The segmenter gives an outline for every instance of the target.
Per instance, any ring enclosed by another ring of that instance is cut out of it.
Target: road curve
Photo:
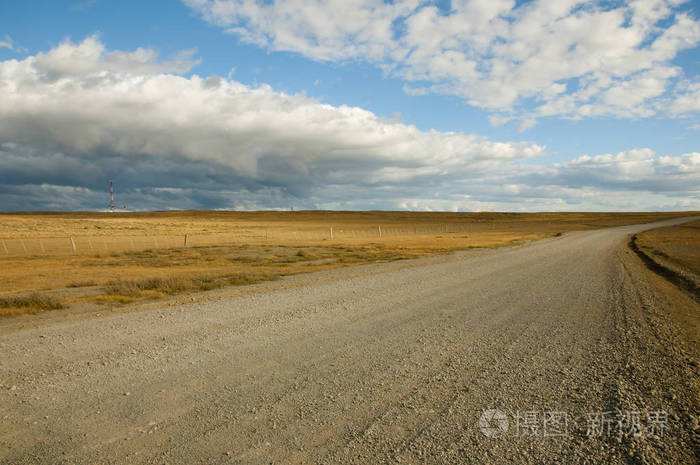
[[[214,463],[696,463],[698,398],[697,362],[686,350],[666,312],[679,302],[656,292],[640,261],[624,247],[629,235],[653,226],[641,225],[575,233],[518,247],[351,268],[299,276],[262,286],[266,291],[224,300],[68,320],[16,331],[0,331],[0,464]],[[478,424],[484,410],[503,411],[505,422],[497,416]],[[596,418],[605,411],[606,424],[609,431],[597,431]],[[633,430],[637,411],[642,429]],[[697,305],[680,297],[681,305]]]

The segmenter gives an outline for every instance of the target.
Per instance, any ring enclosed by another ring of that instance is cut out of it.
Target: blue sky
[[[546,26],[564,23],[567,16],[575,18],[577,9],[597,13],[618,9],[632,22],[653,7],[652,26],[646,29],[644,43],[654,40],[687,17],[683,39],[649,62],[618,75],[618,69],[645,58],[632,56],[613,71],[590,68],[577,74],[552,66],[551,75],[522,85],[508,77],[463,78],[456,66],[437,76],[430,70],[435,53],[454,58],[448,46],[427,50],[420,61],[413,58],[432,39],[440,20],[453,20],[455,38],[463,31],[475,31],[455,50],[476,62],[477,69],[494,66],[489,52],[473,52],[478,38],[492,33],[509,25],[529,24],[525,8],[537,8],[538,1],[505,5],[499,14],[488,16],[493,23],[485,32],[474,25],[461,24],[457,2],[439,2],[433,16],[426,14],[431,2],[407,6],[400,12],[390,11],[392,26],[408,30],[410,21],[422,14],[433,22],[424,27],[425,38],[417,32],[397,40],[365,36],[364,32],[385,19],[360,19],[346,34],[326,31],[314,17],[343,17],[332,6],[303,1],[297,18],[277,2],[251,2],[259,11],[241,16],[244,3],[232,0],[227,11],[218,10],[208,1],[45,1],[0,2],[0,42],[0,62],[22,61],[54,50],[66,41],[76,47],[91,37],[108,53],[143,48],[155,51],[162,63],[186,50],[195,50],[186,69],[161,71],[184,78],[220,76],[249,90],[268,86],[272,93],[306,98],[320,105],[359,107],[381,120],[416,128],[423,134],[463,134],[495,144],[511,144],[516,151],[539,146],[537,157],[509,155],[509,166],[486,172],[478,180],[486,185],[460,196],[474,173],[481,173],[485,166],[413,162],[415,158],[441,157],[437,154],[410,153],[402,163],[381,164],[396,157],[391,147],[372,158],[364,152],[344,162],[380,166],[382,176],[371,170],[362,173],[364,180],[345,185],[323,184],[323,177],[344,175],[297,152],[312,151],[318,159],[331,158],[318,150],[338,150],[325,142],[281,154],[276,147],[256,146],[256,151],[277,156],[313,178],[298,181],[315,189],[302,189],[281,173],[244,172],[235,152],[211,159],[195,153],[178,154],[206,171],[216,164],[232,170],[231,177],[248,179],[241,184],[217,183],[202,194],[187,181],[167,185],[122,179],[126,194],[143,200],[143,208],[281,208],[290,202],[313,208],[506,209],[663,209],[698,208],[696,159],[687,155],[700,152],[700,105],[697,101],[700,66],[697,26],[700,3],[695,1],[672,7],[659,0],[648,0],[649,9],[632,10],[625,2],[573,2],[570,10],[553,14]],[[0,132],[4,161],[5,209],[94,208],[101,202],[98,177],[82,186],[75,179],[43,180],[23,172],[17,159],[43,159],[42,150],[90,160],[100,173],[121,176],[100,165],[120,151],[100,143],[91,148],[59,138],[36,142],[26,134],[39,134],[45,129],[12,127]],[[544,114],[542,103],[561,105],[549,93],[550,83],[567,87],[557,98],[574,93],[590,75],[606,83],[608,91],[640,78],[642,87],[615,94],[615,104],[600,103],[606,96],[574,103],[576,109]],[[612,172],[598,179],[584,179],[596,172],[596,166],[579,169],[586,161],[570,164],[586,154]],[[170,153],[119,153],[125,157],[163,157],[163,171],[153,177],[169,176]],[[354,192],[369,188],[383,193],[369,201],[354,201]],[[645,101],[626,104],[624,99],[661,86]],[[671,165],[684,167],[680,172],[666,172],[660,157],[676,157]],[[505,38],[517,47],[540,47],[535,40],[524,45],[515,35]],[[591,49],[576,60],[595,58],[595,46],[609,47],[605,44],[584,44]],[[500,98],[483,96],[509,86],[518,88]],[[471,152],[450,154],[463,161],[484,158]],[[400,172],[407,185],[397,184],[393,170],[411,168],[415,173]],[[677,190],[663,183],[670,176],[680,176]],[[631,165],[613,167],[605,155]],[[522,58],[506,61],[517,73]],[[525,81],[539,68],[522,69]],[[579,109],[589,104],[594,114],[580,114]],[[636,52],[645,45],[635,45],[619,53]],[[685,102],[682,111],[671,110],[681,98]],[[83,199],[72,198],[83,188],[88,190]],[[377,58],[375,50],[395,49]],[[411,58],[400,57],[407,49],[413,52]],[[440,150],[440,143],[430,143],[431,150]],[[546,184],[552,191],[537,193]],[[36,185],[52,192],[40,194]],[[636,169],[641,179],[630,179]],[[624,30],[620,24],[610,34]],[[350,196],[337,195],[344,188]],[[453,39],[445,32],[445,44]],[[265,14],[275,20],[261,21]],[[26,189],[34,191],[27,201]],[[330,133],[323,137],[346,137]],[[158,189],[169,189],[164,197]],[[536,57],[537,51],[522,56]],[[584,46],[572,41],[572,48]]]

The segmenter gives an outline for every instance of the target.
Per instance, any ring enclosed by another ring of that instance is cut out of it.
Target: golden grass
[[[127,303],[140,300],[155,299],[170,295],[211,290],[227,286],[244,285],[277,279],[282,276],[360,263],[395,260],[415,257],[425,254],[418,252],[387,250],[377,246],[357,247],[295,247],[275,246],[271,247],[245,246],[219,246],[164,250],[152,250],[139,252],[115,254],[108,257],[98,258],[92,263],[101,266],[132,269],[136,267],[146,271],[146,277],[109,280],[102,285],[103,292],[92,300],[101,303]],[[127,276],[134,276],[134,273],[120,273]]]
[[[690,272],[696,276],[700,277],[700,221],[693,221],[679,225],[663,228],[653,229],[637,235],[637,245],[653,257],[658,258]]]
[[[0,297],[0,316],[8,316],[22,314],[32,314],[50,310],[55,310],[64,308],[64,304],[57,298],[49,295],[36,293],[32,293],[28,295],[18,296]]]
[[[154,299],[186,292],[193,292],[210,290],[232,285],[244,285],[274,279],[278,276],[262,273],[241,274],[214,276],[174,277],[159,277],[134,280],[117,280],[107,283],[104,287],[104,294],[97,296],[96,301],[103,303],[109,302],[124,303],[147,299]]]
[[[676,216],[687,216],[687,213],[665,214],[634,213],[627,214],[555,213],[550,214],[363,212],[171,212],[115,214],[101,213],[0,214],[0,238],[36,240],[53,236],[75,236],[78,244],[84,244],[87,237],[109,240],[121,236],[127,237],[127,247],[134,242],[131,236],[145,238],[157,235],[236,235],[235,243],[203,245],[185,247],[112,251],[82,250],[76,255],[51,256],[38,253],[23,257],[0,253],[0,294],[36,293],[40,295],[58,293],[67,305],[88,303],[119,304],[159,298],[180,293],[190,293],[232,285],[249,284],[295,274],[371,262],[404,259],[477,247],[497,247],[555,236],[570,231],[655,221]],[[382,237],[377,236],[379,225],[385,233]],[[332,226],[334,239],[327,234]]]

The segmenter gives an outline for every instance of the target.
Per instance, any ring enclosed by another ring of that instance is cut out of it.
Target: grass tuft
[[[97,302],[108,303],[129,303],[137,300],[154,299],[166,296],[189,292],[206,291],[232,285],[241,285],[252,284],[277,278],[280,274],[262,273],[240,273],[231,275],[215,276],[173,277],[158,277],[135,280],[121,280],[109,282],[104,288],[105,293],[97,298]]]
[[[4,316],[24,314],[33,314],[45,311],[60,309],[64,308],[64,304],[58,299],[52,296],[33,293],[31,294],[22,296],[0,297],[0,316]]]

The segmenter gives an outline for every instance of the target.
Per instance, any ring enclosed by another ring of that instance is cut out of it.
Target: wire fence
[[[79,235],[59,237],[50,237],[0,238],[0,257],[84,255],[176,248],[236,245],[251,243],[295,243],[325,241],[357,241],[380,240],[388,238],[463,233],[472,229],[467,224],[432,224],[409,226],[388,226],[344,227],[335,226],[292,229],[287,228],[277,229],[276,228],[241,230],[229,233],[205,234],[133,235],[118,236],[106,235]]]

